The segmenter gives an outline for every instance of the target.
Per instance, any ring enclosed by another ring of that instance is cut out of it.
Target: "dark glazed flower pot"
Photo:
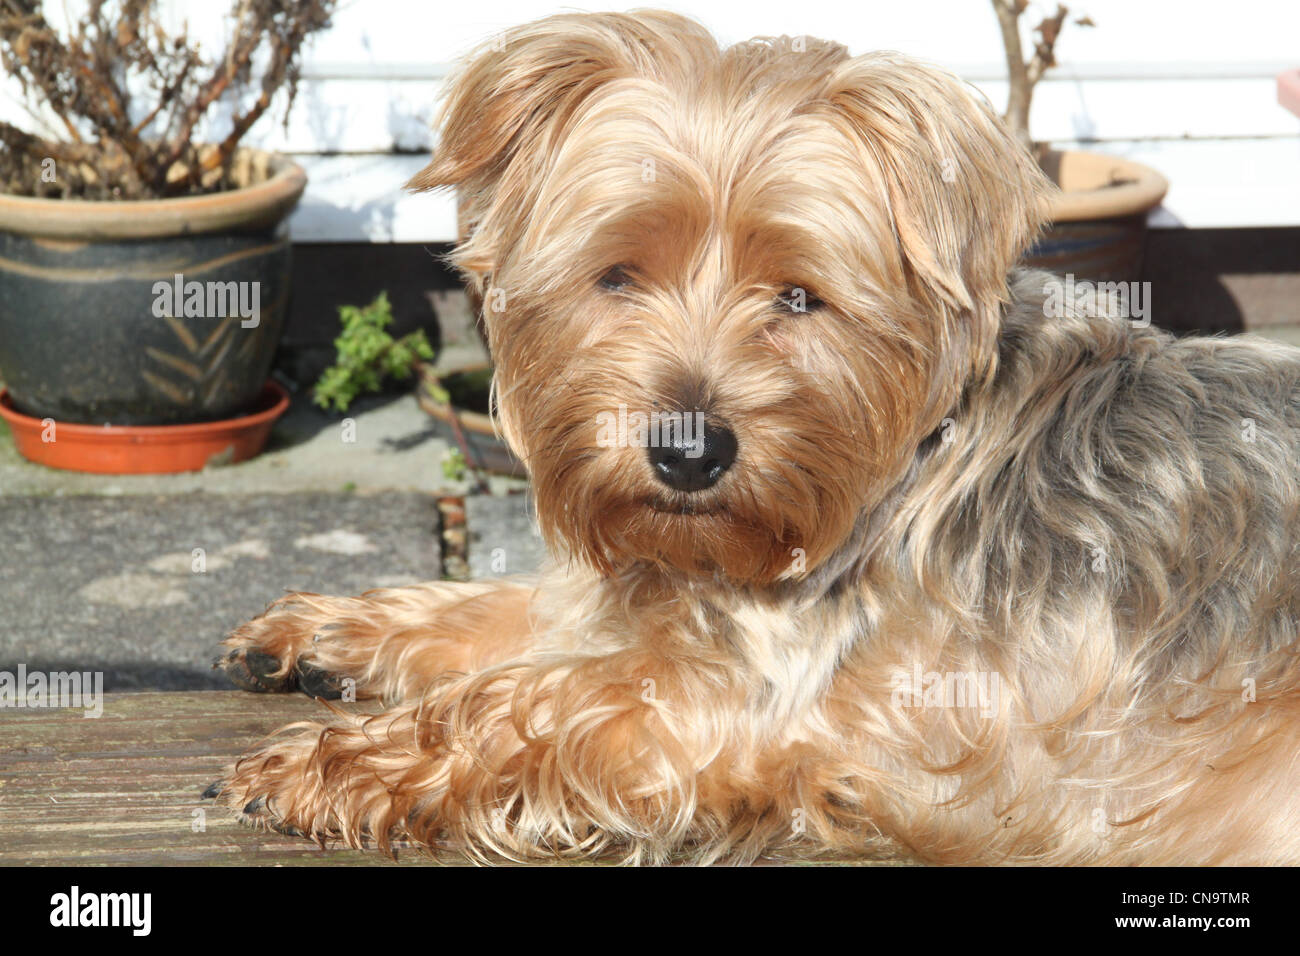
[[[257,407],[283,327],[290,287],[290,247],[286,220],[307,183],[302,168],[282,157],[246,149],[236,158],[235,177],[243,188],[202,196],[153,201],[95,202],[0,195],[0,375],[18,412],[59,422],[141,426],[213,421],[242,415]]]
[[[1115,156],[1083,151],[1046,151],[1039,160],[1046,174],[1063,190],[1049,201],[1048,215],[1050,224],[1024,258],[1028,264],[1062,275],[1071,274],[1081,280],[1134,282],[1140,279],[1149,212],[1160,204],[1168,188],[1168,180],[1150,167]]]

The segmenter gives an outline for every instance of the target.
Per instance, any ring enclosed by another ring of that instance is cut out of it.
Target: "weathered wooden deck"
[[[328,716],[323,706],[302,695],[253,695],[237,692],[105,694],[102,717],[88,720],[81,710],[9,710],[0,715],[0,865],[76,864],[81,865],[394,865],[382,853],[337,849],[321,850],[307,840],[253,830],[238,823],[231,811],[199,796],[235,757],[287,722]],[[437,862],[426,853],[399,852],[398,864],[428,864]]]
[[[239,692],[105,694],[102,716],[89,720],[80,709],[24,709],[0,711],[0,865],[241,865],[431,865],[466,862],[462,856],[400,848],[396,861],[375,850],[320,849],[308,840],[255,830],[238,823],[233,812],[199,796],[233,759],[288,722],[329,717],[324,706],[302,695],[256,695]],[[885,847],[872,847],[874,862],[895,862]],[[821,861],[868,864],[872,859]]]

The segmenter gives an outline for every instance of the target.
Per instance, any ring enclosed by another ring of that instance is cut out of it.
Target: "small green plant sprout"
[[[385,330],[394,320],[386,293],[381,292],[373,302],[364,307],[341,306],[339,310],[342,332],[335,340],[336,363],[323,372],[314,389],[314,402],[322,408],[344,412],[361,393],[379,391],[385,378],[403,380],[410,377],[418,359],[431,360],[434,354],[423,330],[418,330],[396,340]]]
[[[465,478],[468,468],[468,463],[464,454],[458,449],[450,449],[444,456],[441,463],[444,477],[449,481],[458,482]]]
[[[428,380],[424,385],[426,391],[437,403],[445,405],[451,403],[451,395],[448,389],[436,380]]]

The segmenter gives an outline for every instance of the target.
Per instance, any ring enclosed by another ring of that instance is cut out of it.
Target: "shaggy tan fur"
[[[650,13],[559,16],[521,27],[469,59],[452,84],[435,157],[413,188],[458,187],[469,235],[454,257],[485,304],[502,430],[528,467],[554,565],[538,578],[380,590],[350,600],[295,593],[231,635],[226,666],[244,685],[286,690],[298,675],[328,674],[392,704],[381,716],[299,726],[240,760],[223,782],[224,800],[256,820],[323,838],[451,844],[488,859],[617,852],[632,861],[748,859],[777,850],[859,849],[877,833],[937,862],[1300,863],[1300,352],[1248,339],[1177,340],[1106,311],[1048,316],[1049,275],[1014,268],[1038,229],[1046,181],[976,96],[949,74],[892,53],[850,58],[840,46],[815,40],[757,40],[724,49],[690,19]],[[740,453],[713,487],[684,493],[657,481],[643,448],[599,444],[598,416],[620,409],[701,411],[734,431]],[[808,311],[788,307],[790,289],[807,293]]]

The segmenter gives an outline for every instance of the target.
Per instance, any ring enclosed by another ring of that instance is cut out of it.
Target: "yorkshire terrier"
[[[354,688],[391,709],[292,728],[241,759],[211,791],[256,823],[348,844],[451,846],[484,860],[614,854],[629,862],[752,860],[763,855],[859,852],[881,841],[929,862],[1300,864],[1300,351],[1247,338],[1178,339],[1128,320],[1115,306],[1047,308],[1054,277],[1016,266],[1040,227],[1048,185],[1038,166],[973,92],[949,73],[890,52],[851,57],[836,43],[782,36],[722,48],[697,22],[664,12],[557,16],[512,30],[467,60],[451,84],[434,159],[409,186],[458,189],[466,233],[452,257],[483,304],[501,431],[526,465],[553,564],[536,577],[371,590],[357,599],[293,593],[229,636],[222,665],[239,685],[258,690]]]

